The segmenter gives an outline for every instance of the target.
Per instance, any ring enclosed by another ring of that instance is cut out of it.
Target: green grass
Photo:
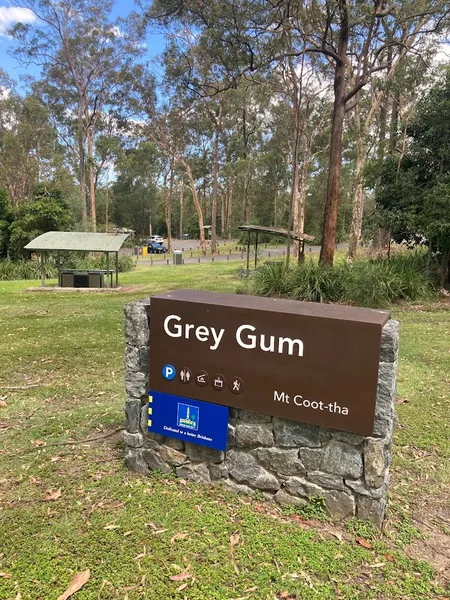
[[[324,519],[320,505],[288,511],[264,502],[260,497],[246,498],[156,474],[140,478],[124,468],[119,433],[88,444],[84,439],[104,436],[120,427],[123,421],[123,304],[170,289],[186,287],[231,292],[248,284],[236,276],[237,263],[141,268],[121,276],[121,282],[131,290],[113,293],[26,293],[31,282],[0,282],[0,326],[2,333],[0,363],[0,397],[6,405],[0,408],[0,599],[32,600],[58,598],[77,571],[91,569],[91,579],[75,596],[76,600],[113,599],[172,599],[207,600],[296,598],[308,600],[347,599],[431,599],[447,593],[428,563],[408,557],[406,545],[422,536],[415,518],[424,501],[442,511],[448,498],[448,368],[449,305],[435,305],[413,311],[396,309],[394,316],[401,321],[401,355],[399,385],[399,421],[394,458],[390,519],[385,535],[355,521],[343,528]],[[370,540],[371,550],[358,545],[357,536]],[[184,571],[192,577],[177,581],[169,578]],[[36,384],[24,390],[5,390],[3,386],[20,386]],[[240,536],[233,552],[230,541],[231,535]],[[47,501],[50,494],[60,490],[61,497]]]

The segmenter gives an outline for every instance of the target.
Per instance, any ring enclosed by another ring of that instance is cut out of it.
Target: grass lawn
[[[185,287],[231,292],[247,284],[236,276],[237,263],[138,268],[120,278],[128,288],[116,293],[29,293],[25,290],[35,282],[0,282],[1,353],[0,358],[0,599],[43,600],[59,598],[77,572],[90,569],[90,579],[76,595],[76,600],[117,599],[261,600],[286,599],[417,599],[446,598],[449,594],[450,503],[449,376],[450,303],[393,310],[401,325],[401,357],[399,379],[399,417],[392,473],[389,517],[383,534],[356,520],[343,524],[328,522],[318,504],[296,511],[264,502],[257,494],[252,499],[156,474],[146,478],[127,472],[123,465],[120,433],[125,395],[123,381],[123,304],[166,290]]]

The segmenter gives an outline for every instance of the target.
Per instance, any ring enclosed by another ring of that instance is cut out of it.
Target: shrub
[[[399,301],[415,302],[425,300],[431,296],[434,288],[432,277],[426,273],[426,253],[422,249],[396,255],[389,260],[384,258],[370,259],[360,259],[351,265],[345,262],[339,263],[332,267],[322,265],[310,260],[285,270],[284,262],[267,262],[256,270],[253,290],[256,295],[271,296],[275,295],[298,300],[320,302],[341,302],[364,307],[385,308]]]
[[[0,260],[0,280],[36,280],[41,278],[41,269],[40,262],[36,260],[22,260],[14,261]],[[63,268],[70,268],[83,270],[96,269],[106,269],[106,260],[104,256],[103,257],[91,259],[87,258],[73,258],[69,261],[62,263]],[[131,256],[121,255],[119,258],[119,272],[124,272],[129,271],[135,266]],[[46,278],[57,278],[57,267],[54,258],[45,262],[45,270]],[[115,261],[110,259],[110,269],[115,269]]]

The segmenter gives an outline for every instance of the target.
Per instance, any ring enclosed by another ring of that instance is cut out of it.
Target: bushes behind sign
[[[383,258],[369,259],[362,259],[351,265],[345,262],[339,263],[333,266],[320,265],[312,260],[296,265],[286,272],[282,261],[268,262],[256,270],[253,289],[254,293],[261,296],[278,296],[298,300],[314,302],[341,302],[364,307],[383,308],[400,301],[413,302],[427,299],[434,293],[435,285],[432,274],[427,274],[426,253],[418,250],[397,255],[388,260]]]

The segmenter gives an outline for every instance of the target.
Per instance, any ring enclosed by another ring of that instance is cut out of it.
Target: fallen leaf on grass
[[[60,488],[56,491],[54,491],[51,489],[47,491],[47,495],[44,499],[44,501],[54,501],[60,498],[62,494],[61,488]]]
[[[40,447],[45,445],[45,442],[39,439],[35,439],[37,440],[33,440],[33,444],[37,447]]]
[[[387,561],[392,562],[394,561],[394,557],[390,554],[383,554],[383,556]]]
[[[188,534],[186,533],[177,532],[170,540],[170,543],[173,544],[178,540],[180,540],[184,539],[188,537]]]
[[[169,579],[173,581],[182,581],[186,579],[188,579],[192,577],[192,575],[186,572],[183,572],[176,575],[170,576]]]
[[[0,429],[8,429],[9,427],[8,423],[6,422],[0,422]]]
[[[104,527],[105,530],[110,530],[119,529],[120,527],[119,525],[113,524],[109,524]]]
[[[238,545],[240,538],[239,534],[235,533],[237,534],[232,534],[230,537],[231,552],[233,553],[236,546]]]
[[[11,575],[7,573],[3,572],[0,572],[0,578],[2,578],[7,579],[11,577]]]
[[[0,408],[2,408],[7,407],[7,403],[3,400],[0,400]]]
[[[58,597],[58,600],[65,600],[82,588],[89,579],[90,577],[90,569],[82,572],[77,573],[73,578],[69,586],[66,590],[62,595]]]
[[[18,592],[15,598],[15,600],[21,600],[22,598],[21,594],[22,593]]]
[[[341,533],[340,532],[336,532],[332,531],[331,534],[335,537],[341,542],[343,541],[343,537]]]
[[[189,584],[187,583],[183,583],[185,584],[181,584],[177,589],[178,593],[179,592],[183,590],[187,587],[188,587]]]
[[[357,537],[356,540],[357,543],[363,547],[368,549],[372,549],[372,547],[371,543],[363,538]]]

